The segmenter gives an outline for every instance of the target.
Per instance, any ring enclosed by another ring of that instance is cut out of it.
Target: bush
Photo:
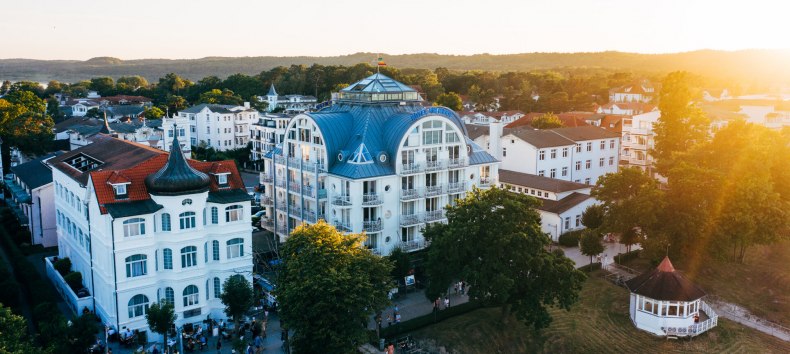
[[[614,262],[618,264],[622,264],[631,260],[638,258],[641,250],[633,250],[633,251],[616,255],[615,257],[614,255]]]
[[[381,338],[394,337],[400,334],[414,331],[432,324],[440,322],[446,319],[473,311],[482,307],[481,303],[473,302],[468,302],[456,306],[452,306],[447,309],[439,311],[436,314],[432,313],[411,319],[382,329],[380,333]],[[373,337],[375,337],[375,331],[373,331]],[[372,344],[378,345],[378,341]]]
[[[588,273],[596,270],[600,270],[602,266],[601,263],[590,263],[592,264],[588,264],[579,268],[579,270]]]
[[[53,265],[53,267],[62,275],[60,276],[64,276],[67,274],[71,271],[72,264],[69,258],[67,256],[66,258],[62,258],[56,261]]]
[[[82,281],[82,277],[81,273],[77,272],[72,272],[63,277],[66,282],[75,293],[79,291],[83,286]]]
[[[573,231],[569,231],[560,235],[558,241],[559,244],[566,247],[576,247],[579,245],[579,241],[582,235],[584,230],[575,230]]]

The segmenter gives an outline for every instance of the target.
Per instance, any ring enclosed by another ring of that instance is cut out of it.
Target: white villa
[[[252,271],[250,201],[234,161],[203,162],[187,160],[178,149],[179,141],[174,137],[171,142],[172,154],[150,147],[101,134],[93,138],[93,143],[52,159],[59,258],[68,257],[72,263],[72,270],[82,274],[84,288],[75,294],[52,267],[52,258],[45,259],[48,274],[71,308],[78,314],[86,310],[95,313],[103,323],[118,330],[125,327],[133,331],[147,332],[149,340],[158,336],[149,331],[145,316],[149,305],[154,302],[168,302],[174,304],[177,317],[176,326],[202,321],[208,316],[217,319],[226,318],[220,296],[223,282],[229,277],[240,275],[251,281]]]
[[[251,108],[249,102],[245,102],[243,106],[208,104],[199,104],[178,112],[178,117],[188,119],[191,145],[196,146],[204,145],[213,148],[218,151],[232,150],[246,147],[250,138],[250,125],[258,121],[258,111]]]
[[[272,84],[266,96],[258,96],[257,98],[259,101],[268,103],[267,111],[272,112],[279,109],[286,113],[302,113],[314,109],[318,103],[316,97],[296,94],[284,95],[278,95],[274,86],[274,84]]]
[[[324,219],[342,231],[367,234],[366,247],[379,254],[388,255],[396,246],[410,252],[427,246],[421,232],[425,224],[446,221],[444,207],[475,187],[486,188],[497,183],[497,159],[469,139],[465,126],[456,113],[444,107],[423,108],[420,95],[412,88],[381,74],[374,74],[340,91],[334,105],[316,112],[298,114],[289,120],[282,143],[265,155],[261,181],[265,187],[262,202],[271,218],[262,220],[262,225],[284,240],[295,226]]]

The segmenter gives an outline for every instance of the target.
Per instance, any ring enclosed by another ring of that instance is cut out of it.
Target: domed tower
[[[160,170],[153,174],[146,177],[145,184],[149,193],[153,195],[170,196],[174,196],[199,193],[208,191],[210,184],[210,180],[209,176],[191,167],[187,162],[181,150],[179,142],[177,138],[177,134],[174,134],[170,152],[167,162]],[[173,129],[176,129],[175,124]]]

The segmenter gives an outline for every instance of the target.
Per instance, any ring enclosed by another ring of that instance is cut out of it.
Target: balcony
[[[325,219],[325,215],[323,214],[317,214],[316,211],[312,210],[305,210],[304,215],[305,216],[304,220],[312,223],[316,223],[317,221],[321,219]]]
[[[292,182],[288,183],[288,189],[289,191],[294,193],[301,194],[301,184],[297,182]]]
[[[488,188],[491,186],[492,180],[490,177],[482,177],[480,178],[479,187],[482,188]]]
[[[429,244],[427,241],[423,240],[412,240],[408,241],[403,241],[399,243],[399,246],[403,251],[410,252],[426,248]]]
[[[286,183],[284,179],[277,179],[275,183],[276,187],[281,188],[286,188]]]
[[[289,209],[289,215],[295,218],[300,219],[302,218],[301,211],[301,207],[297,205],[291,205]]]
[[[260,225],[261,227],[271,231],[273,229],[273,225],[274,223],[272,219],[268,218],[262,218],[260,222]]]
[[[371,206],[380,205],[383,203],[381,198],[379,194],[375,193],[366,193],[368,194],[363,194],[363,202],[362,204],[366,206]]]
[[[324,164],[308,161],[303,160],[300,158],[296,158],[292,157],[286,158],[282,156],[275,156],[275,164],[286,165],[290,168],[294,168],[299,169],[306,171],[321,172],[326,172]]]
[[[465,192],[465,183],[461,182],[454,182],[448,184],[448,194],[452,194],[461,193]]]
[[[382,223],[379,219],[375,221],[364,221],[363,224],[363,230],[366,232],[371,233],[378,232],[382,230]]]
[[[405,201],[417,199],[422,197],[421,193],[422,194],[420,189],[402,189],[401,191],[401,195],[400,197],[401,201]]]
[[[72,311],[75,314],[81,314],[84,309],[91,309],[93,302],[93,297],[86,292],[79,291],[83,296],[78,296],[66,282],[59,272],[54,268],[53,263],[57,261],[57,257],[52,257],[44,257],[47,276],[65,301],[64,301]]]
[[[444,190],[444,186],[445,185],[441,184],[440,185],[430,186],[426,186],[425,189],[425,195],[426,197],[430,197],[437,196],[443,194]]]
[[[314,199],[321,199],[326,198],[326,190],[324,189],[316,189],[315,187],[307,185],[303,185],[302,188],[302,194],[307,197]]]
[[[467,166],[467,162],[465,159],[457,158],[452,158],[448,160],[447,167],[450,169],[459,168]]]
[[[414,163],[405,163],[401,165],[401,174],[413,174],[418,173],[423,171],[423,169],[422,165]]]
[[[425,219],[424,217],[425,222],[432,222],[439,221],[445,219],[444,210],[435,210],[433,211],[429,211],[425,212]]]
[[[438,160],[436,161],[427,161],[425,171],[435,171],[439,170],[444,169],[445,164],[444,161]]]
[[[267,174],[261,173],[260,178],[261,183],[272,183],[273,181],[273,176],[269,174]]]
[[[333,224],[338,231],[345,232],[350,232],[352,231],[350,223],[345,222],[341,222],[336,220],[336,221],[333,222]]]
[[[343,207],[351,206],[350,195],[337,195],[332,198],[332,204],[338,206],[345,206]]]
[[[272,206],[273,204],[273,200],[272,198],[267,196],[263,196],[262,198],[261,196],[261,205],[266,206]]]
[[[282,211],[286,211],[287,209],[287,205],[284,201],[280,201],[276,203],[276,209]]]
[[[400,220],[400,226],[405,227],[410,226],[417,225],[422,223],[422,215],[418,213],[414,213],[416,214],[406,215],[401,215]]]

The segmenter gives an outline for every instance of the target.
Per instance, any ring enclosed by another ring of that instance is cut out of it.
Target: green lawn
[[[591,274],[582,291],[581,300],[569,312],[558,310],[552,312],[554,320],[551,326],[538,334],[515,321],[505,327],[500,325],[499,308],[486,308],[453,318],[412,333],[417,338],[434,340],[441,345],[461,353],[678,353],[790,353],[790,344],[725,320],[720,320],[718,327],[691,340],[670,340],[658,338],[637,329],[632,325],[628,316],[628,291],[601,279],[602,271]]]

